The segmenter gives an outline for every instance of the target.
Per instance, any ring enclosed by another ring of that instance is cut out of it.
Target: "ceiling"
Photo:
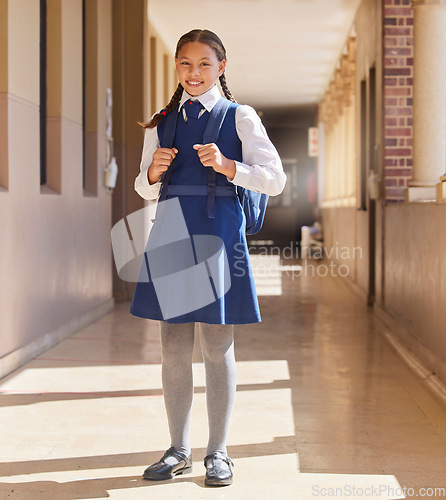
[[[328,84],[351,29],[356,10],[361,0],[148,0],[149,18],[173,54],[177,41],[181,35],[194,28],[205,28],[215,32],[222,39],[227,51],[227,62],[226,73],[228,86],[238,102],[264,108],[313,104],[319,102]]]

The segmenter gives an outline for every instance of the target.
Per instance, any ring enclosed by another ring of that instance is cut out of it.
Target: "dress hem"
[[[235,325],[242,324],[252,324],[259,323],[263,320],[260,318],[255,320],[249,319],[239,321],[231,322],[226,322],[207,320],[203,318],[199,319],[199,318],[195,319],[175,321],[175,318],[165,320],[164,318],[160,317],[139,314],[129,309],[129,313],[136,317],[144,319],[151,319],[157,321],[164,321],[168,323],[178,324],[182,324],[198,322],[202,323],[211,324],[231,324]]]

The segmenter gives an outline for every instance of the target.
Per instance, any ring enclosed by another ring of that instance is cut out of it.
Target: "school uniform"
[[[188,233],[194,241],[194,261],[190,261],[184,246],[178,245],[178,255],[169,254],[177,272],[180,266],[176,260],[184,260],[184,269],[203,264],[196,246],[204,238],[209,238],[204,244],[206,250],[216,242],[221,241],[225,251],[212,260],[217,267],[212,275],[211,285],[214,293],[212,301],[206,305],[177,314],[173,313],[184,298],[185,304],[194,293],[194,281],[188,289],[177,282],[179,274],[173,273],[170,282],[168,276],[159,277],[157,261],[143,259],[140,276],[145,276],[150,278],[138,280],[129,312],[135,316],[174,323],[197,322],[215,324],[234,324],[257,323],[261,319],[245,234],[245,217],[236,193],[235,185],[272,195],[280,194],[285,186],[286,178],[279,155],[269,139],[258,115],[252,107],[231,103],[220,131],[216,144],[224,156],[236,162],[236,172],[232,181],[221,173],[216,173],[216,185],[225,195],[215,197],[212,218],[209,214],[207,196],[195,195],[169,194],[169,186],[175,194],[175,186],[194,185],[207,186],[209,167],[203,166],[193,145],[203,143],[203,135],[212,109],[221,97],[218,87],[215,85],[204,94],[194,97],[184,91],[178,107],[171,113],[179,113],[173,147],[179,151],[171,167],[172,171],[167,191],[167,199],[178,198]],[[156,199],[159,195],[162,181],[150,185],[148,181],[148,169],[152,161],[153,154],[160,145],[164,124],[163,119],[157,127],[145,130],[144,144],[139,174],[135,180],[135,190],[145,199]],[[185,106],[190,99],[199,101],[203,107],[193,127],[188,125]],[[151,229],[147,247],[153,249],[153,245],[168,229],[162,220]],[[163,279],[163,301],[159,300],[159,284]]]

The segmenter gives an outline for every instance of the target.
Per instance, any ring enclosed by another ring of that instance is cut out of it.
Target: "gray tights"
[[[162,381],[164,398],[171,438],[171,446],[189,455],[191,451],[190,440],[190,422],[193,394],[192,359],[194,343],[194,329],[195,323],[172,324],[160,320],[160,328],[162,363]],[[233,325],[227,325],[198,323],[206,375],[206,396],[209,430],[209,437],[206,454],[216,451],[220,451],[227,454],[226,439],[236,391],[236,371],[234,351],[234,342]]]

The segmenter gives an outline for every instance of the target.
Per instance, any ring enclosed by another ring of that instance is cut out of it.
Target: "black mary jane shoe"
[[[204,465],[206,468],[205,485],[210,486],[223,486],[232,484],[233,480],[231,465],[234,465],[231,459],[223,453],[218,451],[208,455],[204,459]],[[222,468],[222,462],[226,462],[228,464],[228,468]]]
[[[146,468],[143,475],[143,479],[154,480],[165,480],[172,479],[175,475],[188,473],[192,472],[192,455],[188,456],[180,451],[176,450],[173,446],[167,450],[159,461]],[[178,463],[174,465],[171,465],[163,461],[169,457],[174,457],[178,459]]]

